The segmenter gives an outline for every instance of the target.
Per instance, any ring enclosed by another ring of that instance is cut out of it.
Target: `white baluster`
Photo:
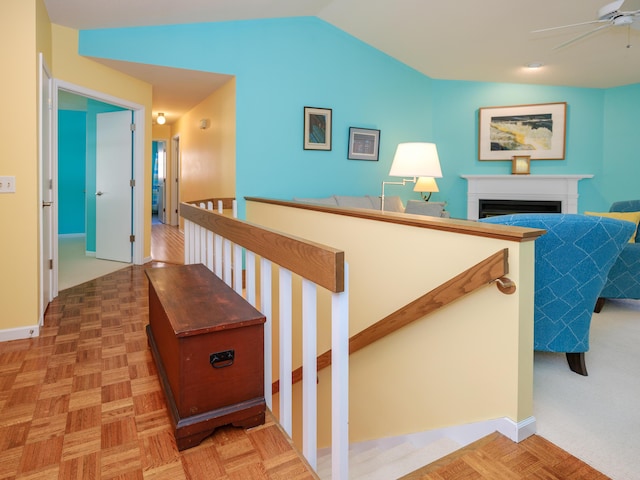
[[[264,325],[264,386],[265,392],[264,396],[267,407],[272,411],[272,385],[273,381],[272,366],[272,357],[273,353],[272,340],[272,265],[270,261],[261,257],[260,264],[260,311],[266,317],[266,321]]]
[[[223,246],[223,238],[219,235],[215,235],[214,240],[214,273],[220,278],[222,278],[223,258],[223,252],[222,254]]]
[[[257,308],[256,297],[256,274],[255,261],[256,257],[254,252],[246,251],[245,255],[246,287],[246,298],[249,303],[255,308]]]
[[[207,264],[207,229],[204,227],[200,227],[200,240],[199,238],[200,244],[199,263]],[[206,209],[206,205],[203,201],[199,206],[204,209]]]
[[[345,292],[332,294],[332,369],[331,373],[332,385],[332,479],[347,479],[349,470],[348,453],[349,449],[348,426],[349,418],[348,414],[349,406],[349,311],[348,286],[349,282],[348,265],[345,261],[344,270],[344,276]]]
[[[234,244],[234,253],[233,257],[234,261],[233,266],[233,274],[234,290],[240,295],[242,295],[243,285],[242,286],[243,249],[240,245]]]
[[[303,364],[303,398],[303,428],[302,432],[303,440],[303,454],[313,469],[317,470],[317,351],[317,286],[312,282],[303,278],[302,285],[302,342]]]
[[[214,246],[214,239],[216,236],[212,231],[208,230],[207,231],[206,248],[207,252],[206,261],[206,265],[209,270],[213,272],[214,270],[214,259],[215,255]],[[213,203],[212,201],[207,201],[207,210],[212,211],[214,210]]]
[[[223,243],[224,247],[223,262],[223,280],[228,286],[232,287],[232,243],[229,239],[224,239]]]
[[[279,383],[280,387],[279,392],[279,404],[280,422],[287,435],[292,436],[292,326],[292,287],[291,272],[280,266],[279,303],[279,327],[280,331],[279,338]]]
[[[193,264],[196,263],[195,259],[196,251],[195,244],[196,234],[196,230],[197,224],[193,223],[195,222],[190,222],[189,230],[190,238],[190,247],[189,260],[189,264]]]
[[[191,225],[191,221],[185,219],[184,222],[184,261],[185,265],[190,264],[191,234],[191,230],[190,225]]]

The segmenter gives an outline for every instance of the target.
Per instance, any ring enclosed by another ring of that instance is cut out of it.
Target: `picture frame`
[[[348,159],[356,160],[379,161],[380,130],[374,129],[359,128],[355,127],[349,127],[348,154]]]
[[[319,150],[330,151],[332,147],[332,109],[324,108],[309,107],[304,106],[304,127],[303,148],[306,150]]]
[[[531,157],[528,155],[514,155],[512,158],[512,174],[517,175],[526,175],[530,174],[530,163]]]
[[[530,160],[561,160],[565,158],[566,129],[566,102],[511,106],[501,107],[484,107],[479,109],[479,124],[478,147],[479,160],[511,160],[514,155],[519,156],[526,154],[530,156]]]

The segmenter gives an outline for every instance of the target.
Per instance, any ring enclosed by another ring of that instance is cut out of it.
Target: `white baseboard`
[[[536,418],[532,416],[520,422],[516,422],[506,417],[447,428],[443,429],[446,435],[464,445],[467,445],[493,432],[497,431],[517,443],[536,433]]]
[[[350,450],[362,450],[374,445],[379,446],[382,450],[387,449],[403,441],[409,441],[416,445],[425,445],[443,438],[447,438],[457,443],[461,448],[468,445],[497,431],[517,443],[536,433],[536,419],[532,416],[520,422],[515,422],[507,417],[442,428],[423,432],[419,432],[396,437],[381,438],[350,445]],[[317,456],[330,455],[331,448],[320,448]]]
[[[537,430],[535,417],[531,416],[524,420],[517,423],[510,419],[505,417],[497,421],[497,431],[498,431],[512,440],[517,443],[535,434]]]
[[[0,330],[0,342],[30,338],[39,336],[40,325],[37,325],[22,327]]]
[[[143,260],[143,264],[145,264],[153,261],[153,259],[150,255],[149,257],[145,257]]]
[[[89,250],[85,251],[85,256],[92,257],[96,257],[96,252],[94,251],[87,251]]]

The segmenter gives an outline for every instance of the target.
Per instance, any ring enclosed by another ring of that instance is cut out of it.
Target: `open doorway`
[[[167,142],[163,140],[153,140],[152,146],[152,225],[170,223],[168,219],[168,213],[170,213],[170,206],[166,204],[168,195],[166,178],[167,174]]]
[[[143,264],[144,224],[144,165],[143,154],[144,110],[142,106],[59,81],[54,88],[54,172],[53,176],[55,221],[54,258],[55,297],[59,290],[93,279],[133,263]],[[123,143],[123,139],[128,142],[126,163],[113,168],[108,156],[104,157],[104,151],[111,155],[110,146]],[[102,238],[108,233],[118,231],[118,253],[114,258],[114,240]],[[121,229],[113,229],[114,223],[123,224],[125,231],[125,244],[121,242]],[[116,191],[111,182],[123,180],[127,184]],[[118,132],[116,137],[108,137],[114,129]],[[141,185],[138,192],[134,185]],[[132,122],[138,127],[131,129]]]
[[[131,149],[131,111],[126,109],[62,90],[58,92],[58,220],[59,268],[58,275],[59,289],[63,290],[125,267],[131,263],[131,245],[124,242],[114,242],[112,237],[131,235],[131,193],[128,185],[132,166]]]

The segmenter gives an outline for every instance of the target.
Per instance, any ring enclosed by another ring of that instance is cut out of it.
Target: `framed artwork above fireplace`
[[[485,107],[479,109],[479,160],[510,160],[515,156],[529,156],[531,160],[560,160],[565,158],[566,114],[566,102],[558,103],[496,107]]]

